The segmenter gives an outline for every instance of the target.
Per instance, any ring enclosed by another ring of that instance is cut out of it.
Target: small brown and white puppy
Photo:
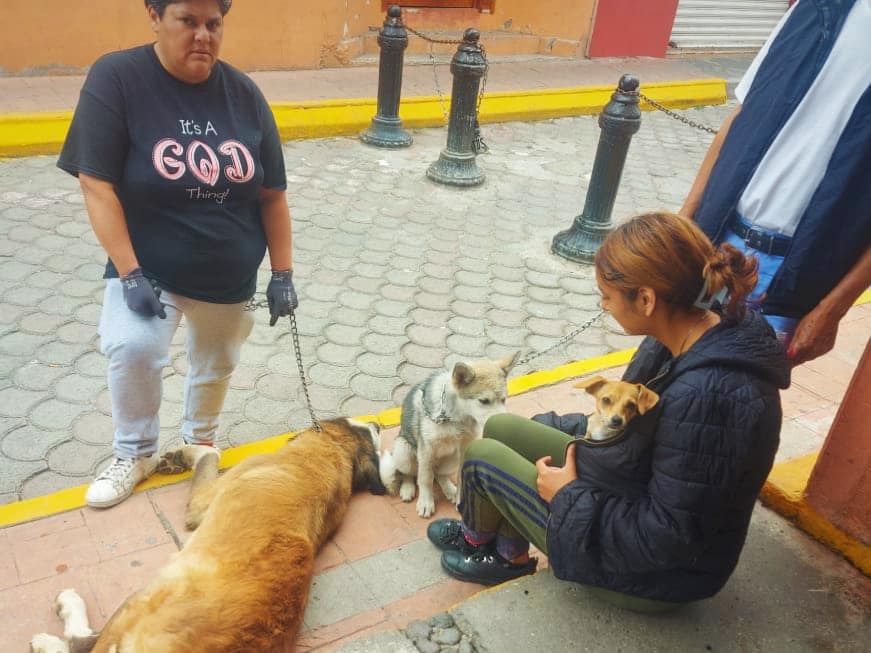
[[[67,641],[48,635],[38,635],[30,642],[33,653],[189,653],[199,651],[214,653],[290,651],[303,619],[313,574],[313,563],[317,551],[342,520],[354,490],[366,489],[377,495],[385,492],[378,473],[378,426],[342,419],[321,422],[322,431],[309,430],[299,434],[275,452],[248,458],[218,477],[218,454],[200,446],[187,446],[164,457],[161,470],[170,473],[194,468],[192,487],[186,514],[186,527],[196,530],[180,552],[175,553],[150,584],[127,599],[97,636],[91,634],[83,601],[71,589],[60,593],[56,605],[64,622]]]
[[[660,396],[643,385],[621,381],[609,381],[603,377],[597,375],[574,384],[574,387],[584,389],[596,398],[596,410],[589,418],[586,432],[584,439],[592,441],[604,441],[618,436],[636,415],[643,415],[658,403]]]

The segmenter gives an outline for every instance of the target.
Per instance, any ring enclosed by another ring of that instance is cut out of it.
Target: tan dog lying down
[[[378,427],[343,419],[321,422],[323,431],[303,431],[275,453],[250,457],[218,478],[218,455],[204,447],[185,447],[167,456],[161,464],[195,469],[185,525],[196,531],[146,588],[134,594],[117,610],[98,637],[90,635],[84,603],[71,589],[60,593],[57,602],[58,614],[64,619],[66,642],[50,635],[36,635],[30,645],[35,653],[87,652],[102,653],[246,653],[290,650],[302,622],[312,578],[315,553],[343,519],[353,490],[366,489],[378,495],[385,492],[378,473]]]

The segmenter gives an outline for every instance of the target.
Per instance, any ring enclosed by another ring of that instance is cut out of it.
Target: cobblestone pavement
[[[478,158],[488,182],[474,190],[442,187],[427,180],[424,173],[445,144],[445,129],[416,130],[414,147],[400,151],[376,150],[347,137],[286,143],[288,194],[294,222],[295,281],[301,298],[297,314],[302,350],[317,416],[372,414],[399,404],[407,388],[434,370],[459,359],[544,350],[596,312],[598,299],[591,267],[573,264],[551,254],[549,241],[581,211],[599,136],[595,116],[484,126],[484,135],[492,151]],[[0,505],[86,483],[111,452],[112,428],[104,359],[99,352],[96,329],[101,307],[104,254],[90,229],[77,181],[54,167],[54,156],[0,160]],[[303,427],[309,424],[286,321],[269,329],[267,310],[262,307],[225,402],[219,443],[226,448]],[[646,210],[679,208],[711,137],[660,114],[645,113],[640,132],[634,137],[613,215],[616,221]],[[514,372],[521,374],[635,345],[609,318]],[[175,338],[164,380],[164,401],[160,416],[162,449],[177,444],[185,370],[184,324]],[[717,127],[729,109],[722,105],[687,111],[697,121]],[[268,272],[263,266],[259,288],[264,290]]]

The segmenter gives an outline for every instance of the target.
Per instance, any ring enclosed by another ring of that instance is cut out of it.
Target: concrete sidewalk
[[[739,54],[677,57],[662,59],[642,57],[569,60],[555,57],[535,56],[493,58],[487,78],[486,89],[492,92],[530,91],[588,86],[614,86],[622,74],[631,72],[637,75],[643,84],[707,78],[723,78],[730,88],[738,82],[752,59],[752,54]],[[378,67],[373,66],[310,70],[272,71],[256,71],[249,73],[271,103],[370,98],[376,97],[378,85]],[[12,113],[33,113],[71,110],[75,107],[84,75],[62,76],[0,77],[0,115]],[[434,66],[425,59],[409,58],[403,71],[403,98],[437,95],[439,86],[445,94],[450,95],[452,79],[447,59],[439,57]]]
[[[413,506],[392,498],[357,495],[342,526],[318,557],[314,585],[297,651],[376,653],[448,652],[521,653],[534,650],[551,651],[865,651],[871,636],[871,579],[767,509],[757,506],[744,555],[732,579],[718,596],[665,617],[646,617],[623,612],[597,602],[581,587],[554,579],[543,558],[537,575],[481,593],[481,587],[448,579],[440,569],[438,552],[425,539],[426,520],[418,519]],[[83,508],[0,530],[0,624],[5,652],[23,651],[35,632],[61,632],[51,603],[58,590],[74,586],[87,601],[93,625],[100,627],[125,597],[148,581],[186,539],[182,518],[188,481],[141,492],[107,512]],[[780,461],[821,445],[871,328],[871,303],[853,308],[843,322],[836,347],[829,355],[795,370],[793,386],[783,394],[784,422]],[[590,398],[564,381],[511,397],[507,405],[510,412],[527,415],[548,410],[563,412],[591,410]],[[461,638],[475,648],[432,647],[436,641],[449,642]],[[455,510],[441,499],[436,517],[455,515]],[[603,372],[609,377],[621,374],[619,366]],[[389,443],[396,429],[384,433]]]

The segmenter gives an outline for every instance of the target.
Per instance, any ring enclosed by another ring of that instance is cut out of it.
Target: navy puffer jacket
[[[778,444],[782,415],[778,388],[788,388],[790,369],[783,350],[764,318],[750,311],[740,323],[722,323],[706,332],[689,351],[676,358],[652,337],[642,342],[623,379],[644,384],[661,396],[655,409],[631,421],[622,438],[602,443],[579,442],[575,452],[579,479],[562,488],[552,500],[547,535],[549,564],[557,577],[637,596],[683,603],[712,596],[722,588],[734,569],[743,546],[755,500],[771,468]],[[576,435],[583,435],[587,420],[579,415],[558,416],[552,413],[533,418]]]

